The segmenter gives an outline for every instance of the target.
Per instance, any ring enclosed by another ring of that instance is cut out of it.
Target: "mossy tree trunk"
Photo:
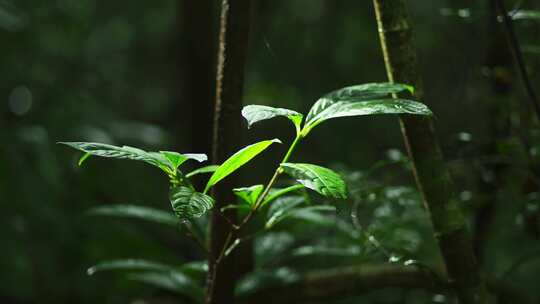
[[[425,206],[429,213],[449,277],[453,284],[457,295],[461,303],[486,303],[487,296],[484,284],[479,271],[466,221],[458,205],[452,180],[444,162],[441,150],[436,136],[432,118],[404,116],[400,118],[401,126],[409,156],[413,163],[415,179],[422,194]],[[375,9],[385,64],[389,81],[411,84],[416,88],[415,98],[424,102],[422,82],[418,70],[417,57],[413,42],[411,25],[406,5],[404,0],[373,0]]]
[[[216,84],[216,95],[214,115],[213,152],[213,162],[218,164],[223,162],[241,146],[242,121],[241,115],[244,73],[248,43],[250,4],[250,0],[222,0],[220,26]],[[209,273],[207,283],[206,303],[210,304],[221,303],[234,303],[235,265],[233,256],[226,257],[218,263],[215,263],[223,249],[230,227],[229,223],[219,211],[222,207],[235,201],[231,188],[238,185],[236,176],[231,176],[219,184],[214,190],[214,196],[216,204],[211,218],[209,256]],[[234,221],[234,214],[226,214],[230,221]]]

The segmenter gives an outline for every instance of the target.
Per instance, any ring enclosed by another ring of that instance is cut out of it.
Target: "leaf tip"
[[[60,141],[55,143],[58,144],[68,146],[74,148],[75,148],[74,145],[74,143],[72,142],[68,142]]]
[[[253,123],[254,122],[250,121],[248,112],[252,105],[247,105],[242,108],[241,113],[242,117],[246,120],[247,124],[247,128],[250,129]]]
[[[405,85],[405,88],[412,94],[416,93],[415,92],[415,90],[414,86],[410,85]]]
[[[202,153],[194,154],[195,153],[191,153],[189,154],[185,154],[183,155],[189,158],[189,159],[193,159],[199,162],[200,163],[207,161],[208,161],[208,156],[206,154]]]

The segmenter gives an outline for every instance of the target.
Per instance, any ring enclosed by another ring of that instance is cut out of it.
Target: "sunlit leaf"
[[[186,174],[186,177],[190,178],[191,177],[198,174],[209,173],[215,172],[219,166],[220,165],[208,165],[210,166],[205,166],[197,169]]]
[[[259,196],[262,192],[264,188],[264,186],[259,184],[260,185],[256,185],[248,187],[237,188],[233,189],[234,194],[240,198],[245,202],[252,207],[254,206]]]
[[[194,218],[200,217],[213,207],[214,201],[211,197],[205,194],[197,192],[189,187],[181,186],[171,187],[170,194],[170,201],[173,209],[178,218],[182,221],[188,221]]]
[[[258,105],[247,105],[242,110],[242,116],[246,119],[248,123],[248,127],[251,127],[254,123],[276,117],[286,117],[291,120],[294,124],[298,131],[302,122],[303,116],[302,114],[292,110],[280,108],[276,108],[268,106]]]
[[[523,10],[519,9],[521,10],[514,10],[510,12],[509,11],[509,16],[514,20],[540,20],[540,11],[538,10]]]
[[[174,170],[176,169],[186,161],[189,159],[192,159],[201,162],[205,161],[209,158],[204,154],[181,154],[177,152],[171,151],[161,151],[158,153],[161,153],[167,159],[169,163],[169,167]]]
[[[81,157],[80,165],[90,155],[110,158],[125,159],[129,159],[141,161],[151,164],[155,166],[165,165],[167,160],[163,157],[159,157],[152,155],[145,151],[134,147],[124,146],[120,147],[107,144],[86,142],[60,142],[60,144],[64,144],[81,151],[88,153]]]
[[[118,217],[132,218],[145,220],[161,224],[164,224],[177,227],[179,223],[178,219],[172,214],[172,213],[153,208],[141,206],[131,205],[109,205],[92,208],[88,212],[89,214],[94,215],[100,215]]]
[[[187,157],[177,152],[169,151],[161,151],[158,153],[161,153],[169,162],[171,167],[176,169],[177,168],[184,162],[187,160]]]
[[[328,103],[326,108],[315,116],[310,120],[306,122],[303,132],[304,135],[309,133],[313,128],[323,122],[334,118],[356,116],[387,114],[400,114],[423,115],[432,115],[432,113],[426,105],[415,101],[403,99],[377,99],[375,100],[369,100],[352,102],[350,101],[341,101]]]
[[[182,154],[170,151],[148,152],[138,148],[127,146],[117,146],[99,143],[81,142],[60,142],[60,144],[64,144],[86,153],[79,159],[79,166],[91,155],[110,158],[127,159],[142,161],[160,168],[169,174],[174,173],[178,167],[188,159],[193,159],[201,162],[207,160],[207,156],[204,154]]]
[[[407,91],[414,92],[414,88],[408,85],[392,83],[366,83],[368,84],[355,85],[346,87],[329,93],[319,99],[311,108],[306,118],[306,123],[308,123],[334,103],[341,101],[353,102],[364,101],[371,99],[380,99],[388,96],[391,94]]]
[[[307,188],[311,189],[325,196],[335,198],[343,199],[347,197],[346,185],[342,178],[335,172],[327,168],[311,164],[299,163],[282,163],[281,166],[285,173],[290,175]]]
[[[208,156],[206,154],[198,153],[184,153],[186,154],[182,154],[189,159],[191,159],[195,160],[199,162],[203,162],[208,160]]]
[[[277,139],[272,139],[259,142],[248,146],[235,153],[222,164],[218,168],[213,174],[209,180],[205,188],[204,192],[206,193],[210,188],[248,162],[271,145],[273,143],[282,143]]]

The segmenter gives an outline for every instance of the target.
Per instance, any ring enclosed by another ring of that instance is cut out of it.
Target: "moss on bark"
[[[423,196],[425,206],[430,215],[436,238],[447,269],[448,275],[452,282],[459,300],[463,303],[486,303],[487,296],[485,287],[479,271],[466,221],[459,207],[456,197],[453,182],[446,167],[437,138],[432,118],[404,116],[400,118],[402,130],[409,156],[414,164],[414,173],[417,184]],[[415,98],[425,103],[422,82],[418,69],[417,55],[414,46],[411,25],[405,1],[401,0],[373,0],[375,9],[385,64],[389,81],[411,84],[415,87]]]

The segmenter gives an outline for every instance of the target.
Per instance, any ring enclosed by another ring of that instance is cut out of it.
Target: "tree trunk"
[[[441,150],[436,137],[432,118],[422,117],[402,116],[400,120],[401,126],[409,156],[413,163],[415,179],[422,194],[425,206],[429,213],[437,241],[445,263],[450,280],[454,283],[454,287],[459,300],[463,303],[486,303],[487,296],[484,284],[479,272],[466,222],[457,202],[453,183],[444,162]],[[416,99],[423,101],[423,91],[421,79],[418,70],[416,52],[413,45],[410,21],[404,0],[373,0],[376,14],[385,64],[389,81],[411,84],[416,88],[415,95]]]
[[[510,114],[508,110],[510,95],[513,85],[513,81],[511,65],[511,53],[505,42],[504,35],[498,24],[495,4],[489,0],[487,9],[489,13],[487,35],[491,38],[488,47],[484,64],[490,70],[489,77],[493,94],[483,101],[489,105],[489,117],[487,121],[489,129],[489,141],[480,151],[481,155],[497,155],[497,142],[501,139],[509,136],[511,127]],[[475,212],[473,242],[479,265],[483,264],[486,246],[496,214],[498,190],[503,188],[505,172],[509,165],[502,163],[489,163],[480,165],[480,171],[477,178],[478,189],[480,193]]]
[[[214,79],[215,75],[216,27],[216,21],[217,13],[215,13],[216,6],[213,1],[192,1],[186,0],[181,2],[180,37],[181,44],[179,50],[180,56],[178,65],[180,73],[179,101],[171,113],[171,120],[175,122],[176,134],[182,134],[184,130],[193,130],[185,135],[189,137],[189,147],[181,147],[180,151],[189,151],[197,153],[208,153],[212,148],[212,119],[213,103],[215,95],[215,86]]]
[[[214,116],[213,151],[212,155],[214,163],[221,163],[241,146],[242,122],[241,115],[243,88],[244,72],[248,43],[250,4],[250,0],[223,0],[221,9],[216,86],[216,96]],[[237,184],[235,176],[231,176],[219,184],[214,190],[214,196],[216,203],[211,219],[209,269],[206,303],[210,304],[221,303],[234,303],[235,269],[233,256],[226,257],[217,264],[216,261],[222,251],[231,227],[219,212],[222,207],[235,201],[231,188]],[[234,214],[228,214],[229,220],[234,218]]]

